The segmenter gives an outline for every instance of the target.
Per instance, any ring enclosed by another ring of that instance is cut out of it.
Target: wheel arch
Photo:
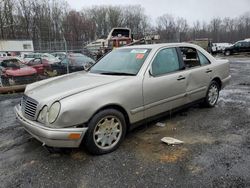
[[[222,86],[222,82],[220,78],[218,77],[216,77],[212,79],[212,81],[216,81],[218,83],[219,87],[220,90]]]
[[[95,115],[99,112],[106,109],[114,109],[122,113],[124,116],[127,127],[127,130],[129,130],[130,124],[130,119],[128,113],[121,105],[117,104],[108,104],[104,106],[103,106],[97,110],[93,114],[89,120]]]

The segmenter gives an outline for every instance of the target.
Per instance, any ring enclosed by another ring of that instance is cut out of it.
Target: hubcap
[[[212,104],[212,106],[215,105],[216,102],[218,98],[219,93],[218,95],[219,91],[218,93],[218,87],[215,85],[211,85],[208,93],[208,100],[211,106]]]
[[[94,136],[94,141],[97,146],[102,149],[109,149],[115,146],[119,141],[121,137],[122,133],[122,126],[120,121],[117,117],[113,116],[107,116],[103,118],[97,123],[97,124],[95,128],[93,138]]]

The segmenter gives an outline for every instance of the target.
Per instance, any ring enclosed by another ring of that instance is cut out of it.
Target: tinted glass
[[[242,43],[241,42],[237,42],[235,45],[235,47],[242,47]]]
[[[168,49],[164,49],[159,52],[158,53],[155,58],[152,64],[152,74],[155,76],[157,76],[173,72],[178,71],[180,67],[179,66],[179,62],[177,53],[175,48],[166,48]]]

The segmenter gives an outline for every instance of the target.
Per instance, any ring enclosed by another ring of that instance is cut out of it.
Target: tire
[[[123,114],[120,112],[114,109],[106,109],[104,110],[99,112],[93,116],[93,118],[89,121],[88,125],[88,129],[84,138],[84,144],[89,153],[96,155],[99,155],[109,153],[117,149],[123,140],[126,134],[126,122]]]
[[[2,80],[2,85],[3,87],[8,86],[10,85],[9,80],[7,78],[3,77],[1,78]]]
[[[225,51],[225,55],[227,56],[231,55],[231,52],[229,51]]]
[[[209,86],[208,89],[205,100],[204,101],[203,105],[206,107],[214,107],[217,103],[219,97],[219,93],[220,89],[219,85],[216,81],[212,81]]]

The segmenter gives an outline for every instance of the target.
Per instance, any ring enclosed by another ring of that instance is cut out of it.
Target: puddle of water
[[[72,152],[71,155],[70,155],[73,160],[77,160],[82,161],[86,160],[86,154],[83,152],[78,151],[76,152]]]
[[[160,155],[159,158],[162,163],[175,163],[184,159],[188,154],[188,149],[186,148],[181,147],[180,149],[180,147],[170,152],[165,153]]]

